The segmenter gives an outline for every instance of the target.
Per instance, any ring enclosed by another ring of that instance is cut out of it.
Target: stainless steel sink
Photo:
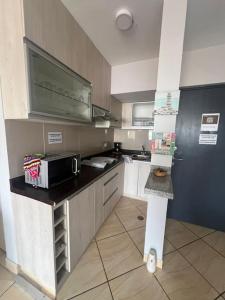
[[[134,154],[130,157],[132,157],[132,159],[147,160],[151,159],[150,158],[150,155],[140,154]]]

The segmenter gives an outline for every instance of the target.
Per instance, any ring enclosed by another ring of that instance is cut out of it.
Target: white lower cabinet
[[[124,194],[126,195],[133,196],[137,196],[138,190],[138,184],[137,186],[138,178],[138,170],[139,166],[138,161],[134,161],[131,163],[125,163],[124,180]]]
[[[144,200],[148,198],[144,191],[147,180],[150,173],[151,164],[150,162],[142,161],[136,161],[134,159],[132,163],[125,163],[124,182],[124,195],[137,198],[142,199]]]

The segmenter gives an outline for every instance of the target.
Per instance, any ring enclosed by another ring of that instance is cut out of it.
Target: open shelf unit
[[[67,225],[67,204],[66,202],[62,202],[54,208],[53,213],[54,238],[54,243],[55,265],[55,271],[57,289],[63,283],[65,279],[68,274],[68,246]]]

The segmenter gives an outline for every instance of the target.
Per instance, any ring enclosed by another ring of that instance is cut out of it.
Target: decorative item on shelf
[[[164,133],[162,132],[152,132],[151,134],[150,141],[150,145],[151,153],[156,154],[169,155],[173,155],[175,150],[176,150],[175,142],[175,138],[176,136],[175,132]]]
[[[155,96],[154,115],[174,115],[178,114],[179,102],[180,94],[180,90],[175,90],[177,91],[156,92]]]
[[[153,170],[153,174],[158,177],[165,177],[167,174],[167,170],[166,170],[162,168],[157,168]]]

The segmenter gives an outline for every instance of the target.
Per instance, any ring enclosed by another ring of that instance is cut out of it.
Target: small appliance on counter
[[[80,154],[72,153],[62,153],[60,154],[55,154],[47,155],[43,158],[39,158],[34,156],[26,156],[24,159],[25,182],[34,186],[48,189],[61,183],[67,180],[72,178],[80,173],[81,165],[81,159]],[[34,173],[34,166],[36,167],[36,172]]]
[[[114,152],[119,153],[121,153],[122,143],[120,142],[114,142]]]

